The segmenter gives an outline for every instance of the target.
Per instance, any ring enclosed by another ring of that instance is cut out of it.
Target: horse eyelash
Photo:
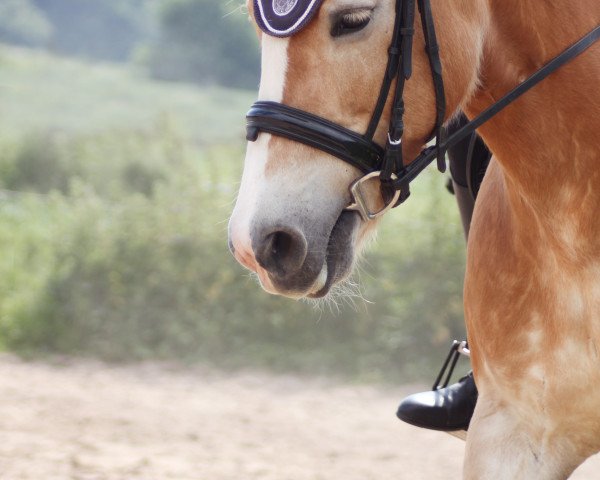
[[[336,37],[355,32],[365,27],[369,22],[371,18],[371,10],[366,10],[362,9],[362,10],[349,11],[342,14],[335,23],[332,29],[332,36]]]
[[[365,23],[371,19],[371,11],[365,10],[357,10],[359,11],[354,11],[346,13],[342,15],[341,20],[353,25],[359,25]]]

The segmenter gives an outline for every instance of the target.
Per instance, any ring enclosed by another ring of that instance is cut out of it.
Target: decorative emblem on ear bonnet
[[[310,21],[318,10],[324,0],[254,0],[254,8],[255,16],[258,26],[266,33],[271,36],[284,37],[292,36],[306,26]]]

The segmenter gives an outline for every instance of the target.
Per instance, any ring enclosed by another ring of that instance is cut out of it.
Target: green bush
[[[158,184],[166,181],[169,169],[177,166],[185,154],[182,140],[174,134],[167,123],[162,122],[150,131],[108,132],[99,134],[71,137],[59,132],[32,133],[11,142],[6,141],[0,151],[0,187],[10,190],[33,192],[44,194],[54,191],[68,194],[74,181],[82,183],[103,197],[116,199],[136,192],[150,197]]]
[[[356,298],[354,307],[315,309],[312,305],[266,295],[232,258],[226,246],[226,224],[240,173],[239,162],[244,152],[238,147],[214,147],[200,151],[181,142],[173,131],[146,133],[126,132],[62,139],[42,154],[34,138],[2,150],[21,160],[12,164],[5,159],[3,168],[20,172],[12,187],[26,186],[35,193],[23,194],[6,193],[0,206],[0,337],[7,348],[22,352],[55,352],[95,356],[116,361],[156,358],[215,362],[222,366],[262,366],[280,370],[344,374],[365,379],[405,380],[412,377],[428,378],[453,337],[462,337],[461,284],[464,248],[452,198],[444,191],[439,176],[424,176],[408,206],[387,219],[379,243],[362,267],[363,295],[371,304]],[[60,179],[53,188],[30,166],[20,164],[28,151],[38,151],[31,163],[46,172],[59,165]],[[47,135],[36,139],[42,145],[49,141]]]

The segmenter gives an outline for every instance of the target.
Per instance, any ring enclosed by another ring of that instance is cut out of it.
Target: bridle
[[[376,105],[366,132],[362,135],[314,114],[271,101],[259,101],[254,103],[247,115],[247,140],[256,141],[260,132],[266,132],[311,146],[336,157],[361,170],[365,174],[350,186],[353,202],[345,209],[358,211],[365,222],[377,218],[392,208],[406,201],[410,194],[410,183],[431,163],[437,159],[437,168],[443,173],[446,169],[445,155],[448,148],[462,140],[523,94],[559,68],[585,51],[600,38],[600,25],[594,29],[544,66],[483,112],[447,138],[443,126],[446,110],[446,105],[441,65],[430,0],[396,0],[394,25],[385,73]],[[425,39],[425,49],[429,60],[436,100],[436,113],[435,126],[431,136],[435,141],[435,145],[427,147],[408,165],[404,165],[402,154],[404,103],[403,95],[405,83],[411,76],[414,27],[417,4]],[[386,206],[377,211],[371,211],[363,194],[362,184],[378,177]],[[396,82],[386,143],[384,149],[373,140],[395,78]]]

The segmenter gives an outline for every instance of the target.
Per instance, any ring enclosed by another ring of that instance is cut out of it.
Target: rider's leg
[[[418,393],[405,398],[401,403],[398,409],[397,416],[405,422],[424,428],[447,431],[466,430],[469,425],[477,399],[477,390],[471,373],[454,384],[440,390]],[[466,139],[453,147],[448,151],[453,190],[456,197],[466,239],[468,234],[478,189],[491,155],[484,143],[479,137],[471,137]],[[459,121],[449,127],[450,133],[465,124],[467,118],[461,117]]]
[[[468,238],[470,224],[478,191],[491,157],[491,153],[481,138],[474,134],[448,149],[448,154],[453,191],[456,197],[465,236]],[[462,116],[448,127],[448,133],[450,134],[462,127],[469,120]]]

